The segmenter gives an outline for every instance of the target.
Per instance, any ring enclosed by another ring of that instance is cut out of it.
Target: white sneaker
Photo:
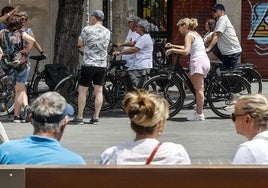
[[[204,114],[203,113],[201,114],[194,113],[194,114],[185,118],[189,121],[196,121],[205,120]]]

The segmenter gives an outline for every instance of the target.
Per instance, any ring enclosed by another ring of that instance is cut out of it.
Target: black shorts
[[[94,85],[98,85],[103,86],[105,82],[106,68],[101,67],[83,66],[81,68],[81,77],[79,83],[79,84],[83,86],[88,87],[93,83]]]

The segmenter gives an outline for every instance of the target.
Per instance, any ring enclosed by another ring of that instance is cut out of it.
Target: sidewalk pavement
[[[222,119],[216,115],[209,109],[205,109],[204,113],[206,117],[206,121],[200,121],[194,122],[186,121],[185,117],[192,114],[194,110],[187,110],[183,109],[173,118],[167,122],[167,125],[161,138],[159,139],[163,142],[172,142],[182,144],[187,151],[193,164],[230,164],[239,145],[247,139],[241,135],[237,135],[233,122],[229,119]],[[98,164],[98,159],[102,152],[107,148],[114,145],[117,145],[125,141],[134,139],[135,135],[131,129],[129,120],[122,110],[101,112],[100,125],[92,125],[88,124],[80,125],[68,125],[61,141],[62,145],[80,154],[85,159],[87,163]],[[9,139],[18,139],[26,137],[32,133],[33,129],[30,123],[18,124],[14,123],[7,117],[0,117],[1,120],[6,130]],[[268,82],[263,82],[263,94],[268,97]],[[89,121],[93,112],[89,111],[85,117],[84,121]]]

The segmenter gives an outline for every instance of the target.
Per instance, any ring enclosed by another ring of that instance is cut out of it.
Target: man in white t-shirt
[[[223,70],[232,69],[236,69],[237,67],[237,63],[240,57],[242,50],[240,43],[237,36],[234,28],[229,19],[225,13],[225,8],[223,4],[216,4],[211,8],[213,15],[213,16],[217,21],[216,26],[214,30],[214,34],[212,40],[210,44],[206,49],[207,52],[210,52],[216,43],[217,43],[219,49],[222,55],[222,65],[221,69]]]
[[[124,46],[123,50],[125,50],[132,47],[135,43],[137,39],[138,39],[140,35],[137,33],[135,29],[140,18],[136,16],[131,16],[127,18],[129,30],[126,38],[124,43],[117,43],[118,47],[120,47]],[[127,64],[124,66],[129,67],[134,63],[133,62],[133,55],[127,55],[123,54],[122,56],[122,60],[126,60]]]

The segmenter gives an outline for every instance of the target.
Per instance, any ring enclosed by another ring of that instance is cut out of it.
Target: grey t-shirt
[[[97,24],[93,25],[84,27],[79,37],[79,39],[83,41],[84,47],[84,51],[83,64],[87,66],[102,67],[107,67],[107,50],[110,40],[110,32],[108,29],[101,25]]]
[[[214,32],[219,32],[223,34],[219,37],[217,44],[220,51],[223,55],[228,55],[237,53],[242,52],[242,49],[239,41],[234,28],[226,14],[225,16],[221,16],[217,22]]]

